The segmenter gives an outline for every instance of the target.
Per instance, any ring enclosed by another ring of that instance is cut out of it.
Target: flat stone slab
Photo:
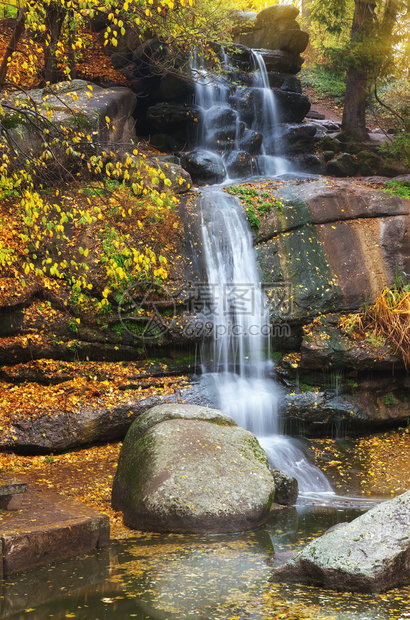
[[[21,509],[17,511],[0,513],[0,551],[2,558],[0,565],[0,574],[5,576],[79,555],[108,544],[110,537],[109,517],[81,503],[67,498],[59,494],[29,490],[23,495]]]
[[[0,478],[0,510],[18,510],[22,504],[23,495],[27,489],[26,483],[13,479],[5,481]]]

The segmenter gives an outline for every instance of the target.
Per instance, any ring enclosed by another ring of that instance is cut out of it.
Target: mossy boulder
[[[66,153],[66,147],[62,144],[65,136],[81,138],[84,143],[86,134],[92,136],[89,146],[90,153],[95,154],[115,147],[117,152],[125,151],[126,145],[130,151],[137,140],[135,130],[135,121],[133,115],[137,102],[137,97],[126,87],[118,86],[102,87],[88,81],[76,79],[55,84],[42,89],[35,89],[9,96],[9,103],[20,112],[7,109],[2,122],[9,131],[10,136],[16,147],[31,157],[38,157],[44,150],[44,138],[43,129],[47,129],[49,140],[53,135],[57,141],[52,150],[63,166],[71,168],[76,159]]]
[[[328,532],[310,543],[289,562],[275,571],[271,581],[293,581],[342,590],[364,592],[376,592],[410,583],[410,490],[402,495],[381,504],[351,522]]]
[[[354,157],[350,153],[344,152],[334,158],[327,163],[327,170],[328,174],[333,175],[337,177],[345,177],[354,176],[358,172],[359,168],[358,164]]]
[[[361,151],[357,154],[357,158],[359,166],[359,170],[360,174],[365,175],[376,175],[382,167],[384,163],[383,159],[377,154],[373,152],[369,151]]]
[[[162,405],[154,407],[138,418],[132,425],[124,441],[113,485],[112,502],[114,509],[123,511],[125,523],[132,528],[151,531],[196,532],[227,532],[253,529],[266,521],[273,500],[274,490],[274,480],[269,468],[267,458],[254,435],[237,426],[234,420],[217,410],[194,405]]]
[[[322,151],[327,151],[331,152],[335,154],[339,152],[340,152],[341,148],[340,142],[337,140],[328,135],[324,137],[323,137],[319,144],[319,149]]]

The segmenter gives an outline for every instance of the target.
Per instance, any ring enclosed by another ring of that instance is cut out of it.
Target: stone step
[[[23,496],[27,489],[26,483],[14,479],[6,480],[0,480],[0,510],[17,510],[21,507]]]
[[[0,564],[0,576],[8,576],[14,573],[45,565],[86,553],[93,549],[108,545],[110,537],[109,517],[78,502],[55,493],[28,490],[23,496],[20,510],[0,513],[0,553],[2,557]]]
[[[307,118],[319,120],[323,120],[326,118],[324,114],[317,111],[313,109],[310,109],[310,110],[306,115]]]

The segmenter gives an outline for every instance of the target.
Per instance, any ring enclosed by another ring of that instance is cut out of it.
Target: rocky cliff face
[[[294,62],[302,65],[303,60],[299,55],[304,52],[308,44],[309,36],[306,32],[302,31],[296,20],[299,13],[299,8],[291,5],[273,5],[264,9],[258,14],[244,14],[241,20],[239,14],[238,19],[238,23],[236,29],[236,41],[251,48],[260,48],[274,50],[279,50],[285,55],[289,54],[295,58]]]
[[[398,273],[410,273],[410,247],[408,234],[410,222],[410,200],[390,195],[382,191],[369,189],[351,180],[347,181],[323,179],[300,184],[292,182],[285,183],[273,192],[278,201],[270,213],[262,222],[256,237],[256,246],[264,279],[269,289],[269,282],[285,281],[293,288],[289,321],[309,322],[311,316],[320,313],[355,310],[365,302],[373,301],[385,286],[393,286]]]

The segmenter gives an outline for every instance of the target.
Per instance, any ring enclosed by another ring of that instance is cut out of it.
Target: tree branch
[[[390,111],[394,116],[396,116],[404,125],[405,121],[404,118],[399,114],[392,108],[380,100],[380,99],[377,92],[377,87],[375,83],[374,88],[374,93],[376,101],[383,107]]]

